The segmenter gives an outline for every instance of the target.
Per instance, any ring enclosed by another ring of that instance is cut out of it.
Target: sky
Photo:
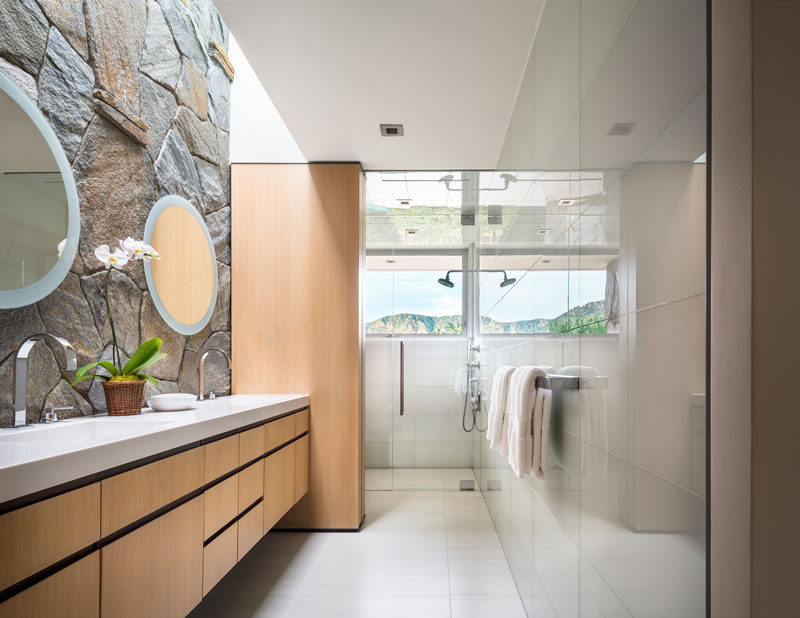
[[[537,318],[551,319],[566,312],[568,308],[579,306],[591,301],[603,300],[605,296],[605,271],[586,271],[509,271],[508,276],[517,278],[516,285],[499,288],[504,276],[500,273],[482,273],[481,278],[481,314],[501,322],[507,322]],[[414,313],[432,316],[461,314],[462,284],[460,272],[451,275],[455,288],[446,288],[436,281],[445,274],[431,271],[367,271],[365,291],[365,320],[369,322],[396,313]]]

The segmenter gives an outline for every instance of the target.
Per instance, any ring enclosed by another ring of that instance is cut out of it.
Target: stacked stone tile
[[[162,194],[180,194],[194,204],[205,218],[216,249],[220,284],[216,308],[209,325],[195,336],[183,336],[170,330],[156,311],[147,288],[141,263],[131,263],[123,273],[112,274],[112,308],[123,355],[130,355],[145,338],[161,336],[168,358],[154,366],[152,372],[161,382],[159,392],[195,392],[197,367],[201,351],[212,346],[230,350],[230,216],[229,157],[230,89],[233,72],[226,55],[230,35],[211,0],[0,0],[0,70],[14,80],[37,104],[54,129],[71,164],[80,197],[81,237],[78,254],[69,275],[50,296],[29,307],[0,311],[0,426],[10,426],[13,403],[13,363],[17,346],[30,334],[46,331],[66,337],[76,348],[79,364],[110,357],[111,334],[102,297],[102,270],[93,253],[94,246],[128,236],[141,238],[150,208]],[[84,382],[77,391],[70,387],[51,349],[39,344],[31,355],[28,403],[29,422],[38,420],[43,407],[72,406],[76,417],[106,410],[101,385]],[[206,366],[208,384],[220,389],[229,383],[225,360],[211,355]]]

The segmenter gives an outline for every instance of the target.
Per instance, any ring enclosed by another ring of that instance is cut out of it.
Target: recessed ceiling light
[[[407,235],[414,235],[418,233],[418,229],[414,228],[408,228],[404,230]]]
[[[561,206],[570,206],[576,204],[578,200],[576,199],[563,199],[558,201],[558,205]]]
[[[612,125],[607,134],[609,136],[626,136],[631,134],[635,127],[637,123],[633,122],[623,122],[619,123],[616,123]]]
[[[388,137],[395,137],[404,136],[404,128],[402,124],[380,124],[380,135]]]
[[[386,258],[385,263],[389,264],[393,264],[397,262],[396,261],[395,259],[387,259]]]
[[[542,263],[544,264],[548,264],[552,262],[551,261],[550,259],[542,259]]]
[[[537,230],[537,234],[544,235],[548,233],[550,229],[544,228],[543,229],[539,229]]]
[[[410,206],[411,202],[411,198],[402,198],[397,200],[401,206]]]

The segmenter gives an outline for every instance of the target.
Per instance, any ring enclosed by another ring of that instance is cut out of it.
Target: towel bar
[[[560,375],[548,375],[546,376],[538,376],[536,379],[536,387],[551,390],[573,390],[596,389],[604,390],[608,388],[608,377],[584,377]]]

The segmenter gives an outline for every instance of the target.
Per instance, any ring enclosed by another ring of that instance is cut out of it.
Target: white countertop
[[[304,394],[280,395],[235,395],[195,403],[195,409],[178,412],[157,412],[147,409],[140,415],[111,417],[99,416],[68,420],[50,424],[38,424],[23,428],[0,430],[0,503],[81,478],[261,421],[307,406],[310,398]]]

